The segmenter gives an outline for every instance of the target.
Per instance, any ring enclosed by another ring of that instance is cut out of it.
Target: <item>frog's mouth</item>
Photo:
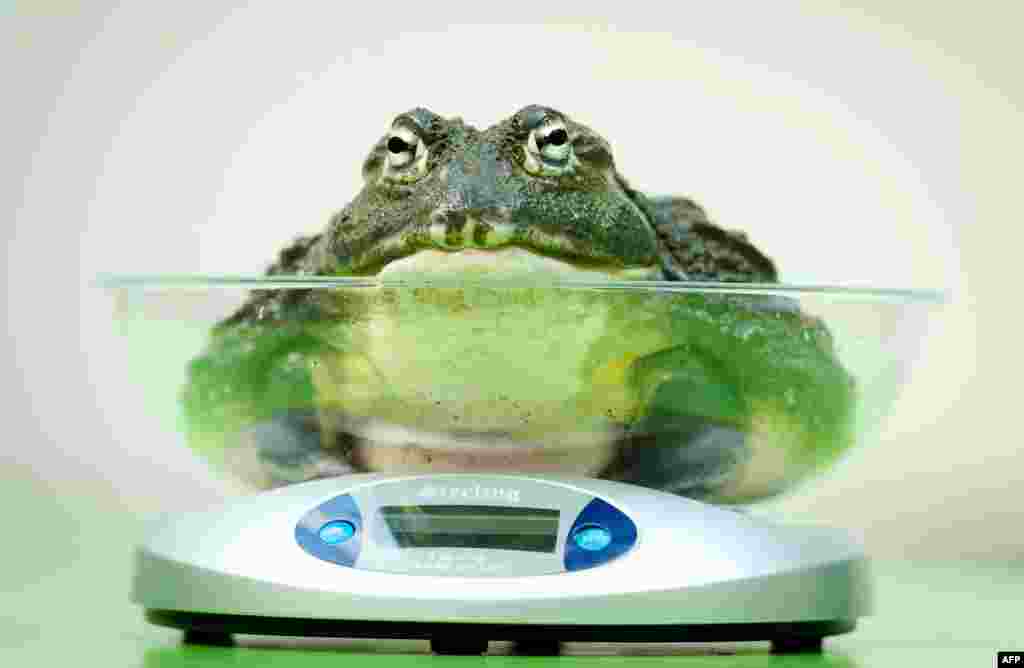
[[[639,251],[625,239],[618,243],[607,240],[603,243],[585,242],[539,225],[528,225],[501,219],[478,220],[470,216],[434,213],[429,222],[371,242],[367,239],[353,244],[357,250],[350,268],[353,273],[395,279],[422,277],[513,276],[590,280],[658,280],[664,277],[655,249]],[[631,261],[624,261],[624,256],[631,256]]]

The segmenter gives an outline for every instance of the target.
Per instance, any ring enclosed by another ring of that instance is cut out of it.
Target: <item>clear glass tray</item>
[[[772,497],[825,470],[847,449],[869,440],[901,389],[932,310],[945,299],[940,292],[762,284],[628,281],[601,283],[485,279],[394,281],[372,278],[164,276],[119,276],[99,281],[115,295],[115,320],[124,340],[133,378],[155,412],[215,469],[260,490],[355,471],[564,473],[621,480],[717,503],[749,503]]]

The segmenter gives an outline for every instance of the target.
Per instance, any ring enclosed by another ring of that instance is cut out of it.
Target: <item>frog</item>
[[[418,106],[395,116],[361,163],[362,189],[315,234],[298,236],[278,253],[263,275],[274,287],[259,287],[213,327],[206,348],[190,362],[182,395],[189,441],[195,449],[259,490],[358,472],[514,471],[574,474],[632,483],[715,504],[743,504],[770,498],[833,460],[851,444],[857,385],[838,358],[831,333],[822,319],[801,310],[798,300],[775,293],[687,290],[688,285],[780,284],[776,264],[741,231],[721,227],[692,196],[648,194],[631,186],[617,168],[610,142],[586,125],[551,107],[533,104],[484,129]],[[324,289],[302,281],[364,281],[372,287]],[[601,291],[601,286],[659,286],[659,290]],[[577,291],[543,287],[568,282],[597,288]],[[477,279],[507,280],[510,287],[485,288]],[[454,281],[446,288],[426,287],[438,280]]]

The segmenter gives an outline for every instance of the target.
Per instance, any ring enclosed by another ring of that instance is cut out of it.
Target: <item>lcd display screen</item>
[[[416,505],[412,506],[381,506],[378,511],[399,547],[458,547],[551,552],[555,549],[559,524],[559,511],[550,509],[469,505]]]

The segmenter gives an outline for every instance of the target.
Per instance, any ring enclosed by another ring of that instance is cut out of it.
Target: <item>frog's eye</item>
[[[565,123],[559,119],[554,119],[539,126],[531,131],[528,137],[526,145],[525,168],[530,172],[537,175],[552,176],[571,174],[578,164]]]
[[[428,151],[424,142],[409,128],[403,125],[399,125],[392,128],[385,143],[385,158],[384,177],[396,181],[409,183],[418,180],[426,171]]]

